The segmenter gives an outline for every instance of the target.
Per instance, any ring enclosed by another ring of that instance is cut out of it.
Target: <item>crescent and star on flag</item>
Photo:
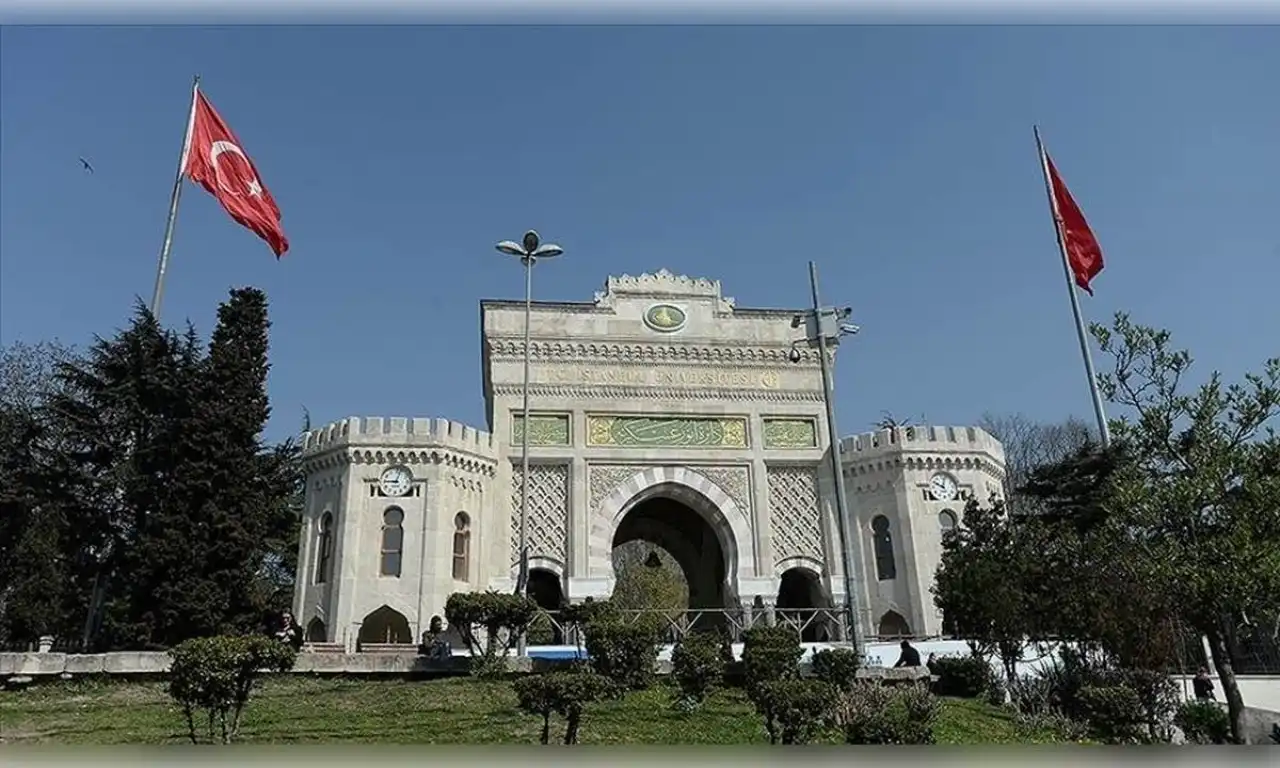
[[[214,196],[232,218],[267,242],[277,257],[282,256],[290,247],[281,225],[281,214],[271,194],[262,181],[249,155],[207,98],[197,87],[194,91],[183,172],[192,181],[198,183]]]

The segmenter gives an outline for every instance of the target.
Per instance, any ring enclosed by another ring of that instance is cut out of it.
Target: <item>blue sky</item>
[[[1083,308],[1092,320],[1126,309],[1139,321],[1171,329],[1203,373],[1218,368],[1233,378],[1280,350],[1278,205],[1280,31],[1275,28],[798,27],[0,28],[0,342],[54,338],[78,344],[125,324],[135,297],[149,297],[194,74],[245,145],[282,209],[292,249],[282,262],[195,185],[185,189],[163,310],[166,323],[191,319],[206,336],[217,304],[232,286],[256,285],[269,293],[273,317],[272,438],[296,431],[304,405],[318,423],[353,415],[443,416],[482,426],[478,299],[521,297],[522,272],[491,245],[534,226],[568,252],[535,275],[538,299],[588,300],[608,275],[657,270],[717,278],[741,306],[804,306],[808,301],[807,260],[817,260],[826,300],[852,306],[864,332],[840,352],[837,407],[844,433],[863,431],[884,411],[937,424],[969,424],[985,411],[1024,412],[1044,420],[1091,413],[1031,133],[1038,121],[1060,169],[1101,241],[1108,264]],[[92,176],[78,167],[81,154],[97,166]]]

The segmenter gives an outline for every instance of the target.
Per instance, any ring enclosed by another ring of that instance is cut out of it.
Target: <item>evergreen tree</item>
[[[273,511],[293,487],[280,488],[278,455],[263,450],[261,436],[270,413],[266,386],[268,370],[268,321],[266,296],[255,288],[234,290],[220,307],[197,397],[196,417],[183,441],[186,473],[179,483],[179,494],[187,500],[188,525],[201,549],[202,570],[180,588],[186,592],[191,633],[204,634],[220,631],[257,628],[269,604],[260,579],[265,564]]]

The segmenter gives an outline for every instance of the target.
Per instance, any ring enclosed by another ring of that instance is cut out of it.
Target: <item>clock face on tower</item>
[[[945,502],[950,501],[956,498],[958,491],[958,487],[954,478],[947,474],[943,473],[938,473],[933,476],[929,483],[929,489],[932,495],[935,500]]]
[[[408,468],[403,466],[393,466],[384,470],[380,477],[379,484],[380,489],[385,496],[392,497],[400,497],[406,495],[410,490],[413,478],[412,474]]]

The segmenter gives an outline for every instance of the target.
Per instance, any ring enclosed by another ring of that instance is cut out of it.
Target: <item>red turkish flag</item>
[[[1099,244],[1083,214],[1060,177],[1051,159],[1046,152],[1045,159],[1050,176],[1054,200],[1055,214],[1061,228],[1061,233],[1069,264],[1077,285],[1092,296],[1090,281],[1104,269],[1103,255]]]
[[[231,130],[202,93],[197,89],[189,134],[189,140],[183,172],[192,180],[199,183],[216,198],[233,219],[265,240],[278,258],[288,250],[289,244],[281,225],[281,214],[273,198],[262,182],[254,165]]]

